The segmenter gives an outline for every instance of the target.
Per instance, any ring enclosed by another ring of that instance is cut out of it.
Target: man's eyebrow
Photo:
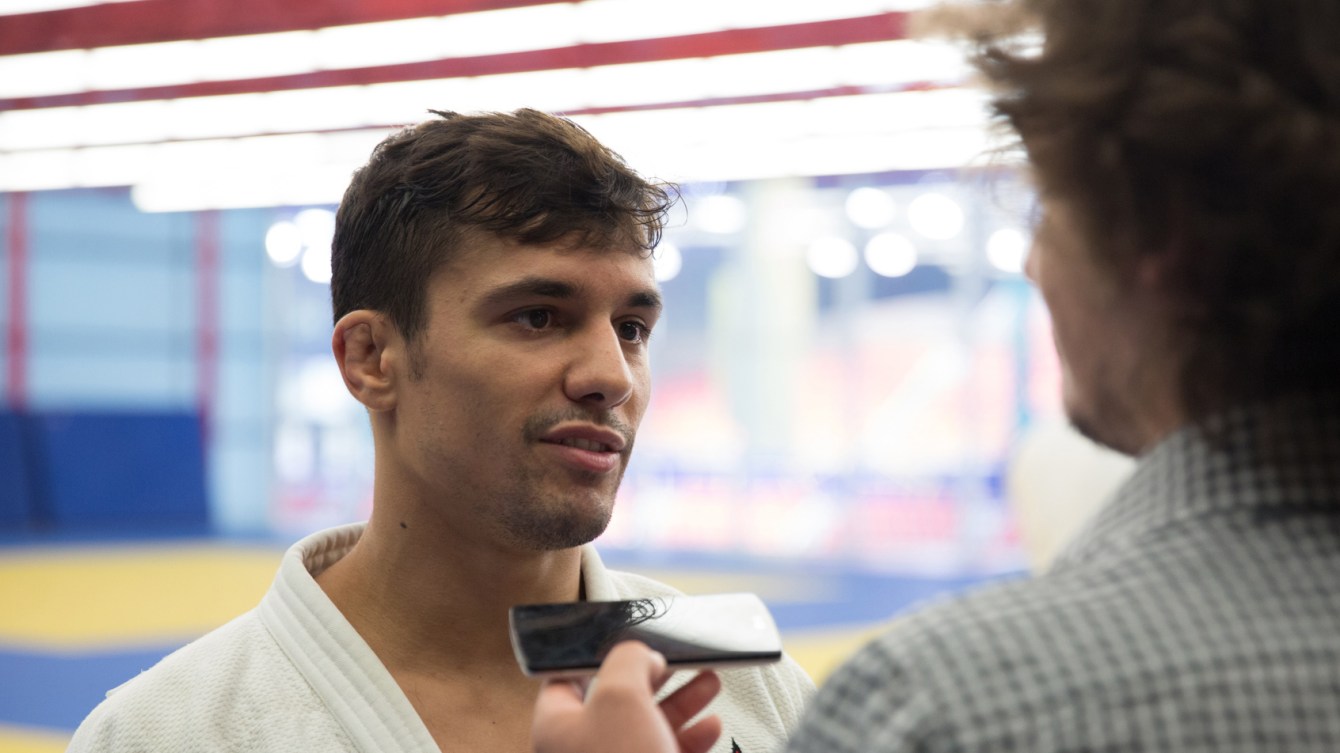
[[[581,286],[563,281],[542,277],[526,277],[497,287],[485,293],[480,302],[481,306],[488,307],[507,304],[517,298],[536,297],[559,299],[572,299],[581,295]],[[660,312],[663,308],[663,300],[658,291],[650,288],[631,294],[624,305],[631,308],[647,308]]]
[[[500,305],[521,297],[541,297],[561,299],[570,299],[576,297],[579,293],[577,286],[550,278],[536,277],[528,277],[499,286],[489,291],[479,301],[484,306]]]
[[[663,301],[661,295],[656,290],[648,289],[634,294],[628,300],[627,307],[634,308],[647,308],[652,309],[658,314],[663,308]]]

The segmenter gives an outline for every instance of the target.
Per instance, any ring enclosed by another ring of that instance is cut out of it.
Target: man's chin
[[[524,547],[536,551],[552,551],[577,547],[591,542],[605,532],[612,518],[613,506],[613,495],[590,494],[586,495],[572,495],[546,510],[535,509],[523,510],[503,522],[514,540]]]
[[[553,520],[541,531],[532,531],[531,542],[535,550],[552,551],[577,547],[590,543],[604,533],[610,521],[610,516],[579,516],[573,515],[560,520]]]

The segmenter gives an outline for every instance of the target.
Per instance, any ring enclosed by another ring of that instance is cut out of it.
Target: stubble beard
[[[518,547],[531,551],[553,551],[581,546],[592,541],[603,533],[611,520],[615,497],[624,469],[620,468],[613,487],[607,491],[582,484],[573,484],[570,497],[562,491],[547,495],[541,479],[527,469],[518,469],[513,485],[497,501],[498,521],[504,535]]]
[[[527,445],[533,445],[551,427],[565,420],[585,420],[610,427],[627,438],[621,464],[609,485],[608,474],[598,473],[543,471],[523,465],[518,466],[508,488],[495,498],[498,522],[504,536],[518,547],[530,551],[552,551],[577,547],[591,542],[605,531],[611,519],[616,496],[633,446],[634,428],[607,412],[596,416],[578,408],[534,416],[524,426],[523,435]],[[548,473],[569,473],[572,477],[562,476],[556,480]]]

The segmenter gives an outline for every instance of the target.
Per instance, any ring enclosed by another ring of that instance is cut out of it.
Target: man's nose
[[[605,327],[596,327],[574,339],[575,350],[565,380],[564,390],[570,400],[600,409],[609,409],[627,402],[632,395],[635,381],[623,343],[613,326]]]

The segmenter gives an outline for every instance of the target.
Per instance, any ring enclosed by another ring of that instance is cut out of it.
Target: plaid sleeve
[[[950,736],[942,718],[938,714],[930,692],[916,685],[883,641],[876,641],[860,651],[828,679],[821,687],[788,746],[789,753],[891,753],[907,751],[932,751],[949,749]]]

